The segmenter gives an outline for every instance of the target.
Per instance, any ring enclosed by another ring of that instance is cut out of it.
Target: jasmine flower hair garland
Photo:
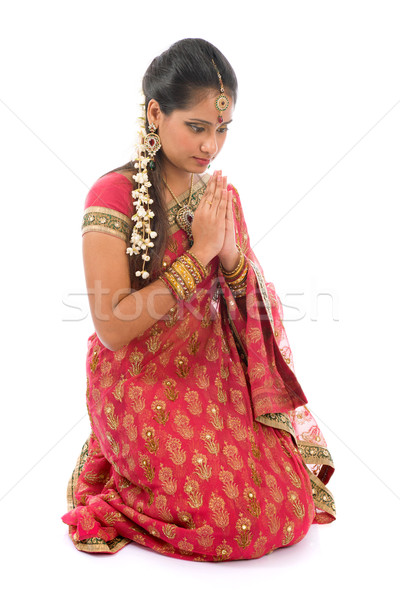
[[[135,166],[137,173],[131,176],[137,184],[137,188],[132,191],[133,204],[136,209],[131,218],[135,223],[131,235],[131,245],[126,249],[126,253],[132,256],[133,254],[137,255],[142,251],[144,251],[142,255],[143,261],[142,270],[136,270],[135,275],[144,279],[149,278],[149,273],[145,268],[146,263],[152,258],[148,254],[148,249],[155,246],[151,240],[157,236],[157,232],[151,230],[151,219],[156,215],[149,207],[154,201],[149,195],[149,189],[152,185],[148,178],[147,166],[154,156],[159,147],[156,148],[154,142],[149,145],[145,143],[147,134],[145,127],[145,102],[141,102],[142,114],[138,119],[140,126],[138,133],[139,141],[136,145]],[[156,130],[154,126],[149,127],[150,131]],[[154,137],[154,133],[150,134]]]

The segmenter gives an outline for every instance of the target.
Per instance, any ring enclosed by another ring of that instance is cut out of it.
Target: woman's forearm
[[[103,327],[102,343],[111,350],[115,351],[122,347],[138,336],[160,319],[178,302],[167,286],[162,280],[158,279],[144,288],[127,295],[118,302],[115,306],[111,317],[106,327]]]

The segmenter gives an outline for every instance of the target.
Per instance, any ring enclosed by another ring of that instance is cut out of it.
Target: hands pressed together
[[[208,183],[205,191],[196,209],[192,224],[193,245],[191,250],[205,265],[218,255],[223,267],[227,270],[233,270],[239,261],[239,252],[236,246],[236,240],[232,201],[233,194],[232,190],[227,191],[227,177],[222,175],[222,171],[215,171]]]

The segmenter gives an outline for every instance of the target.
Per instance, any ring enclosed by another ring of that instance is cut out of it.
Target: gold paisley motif
[[[166,404],[164,400],[160,400],[156,398],[151,405],[151,407],[154,413],[153,419],[159,423],[165,425],[169,419],[170,413],[166,411]]]
[[[175,495],[177,488],[177,479],[174,478],[172,469],[169,467],[164,467],[161,462],[159,473],[159,478],[161,482],[164,492],[169,495]]]
[[[219,406],[211,402],[210,402],[207,407],[207,414],[209,415],[209,419],[211,423],[217,430],[221,430],[224,428],[223,419],[220,415],[219,412]]]
[[[229,444],[225,440],[224,450],[223,448],[223,453],[227,458],[229,466],[235,470],[242,470],[244,466],[242,458],[239,453],[237,447]]]
[[[247,505],[247,509],[253,516],[258,518],[261,514],[261,508],[256,496],[256,493],[254,489],[246,483],[245,488],[243,492],[243,496],[245,500]]]
[[[271,495],[275,503],[280,503],[282,502],[284,498],[283,493],[277,484],[276,479],[272,474],[265,474],[265,480],[268,487]]]
[[[144,454],[139,451],[139,458],[138,462],[140,467],[143,469],[146,479],[151,482],[154,478],[155,473],[155,469],[153,465],[151,463],[150,457],[145,454]]]
[[[143,389],[139,386],[131,384],[128,391],[128,396],[130,399],[130,404],[132,408],[136,413],[140,413],[144,409],[145,405],[145,401],[143,397]]]
[[[132,366],[131,367],[128,371],[130,375],[135,376],[139,375],[142,369],[142,362],[144,357],[143,353],[138,351],[137,347],[136,346],[134,350],[129,356],[129,362],[130,362]]]
[[[294,522],[289,520],[287,516],[286,518],[285,525],[284,524],[283,531],[282,546],[288,545],[292,540],[294,536]]]
[[[209,453],[217,455],[220,451],[220,446],[218,442],[216,442],[215,436],[215,432],[210,429],[203,427],[200,434],[200,438],[204,443],[205,446]]]
[[[189,476],[186,476],[186,480],[183,488],[188,497],[188,501],[189,505],[193,508],[200,508],[203,503],[203,495],[200,490],[200,486],[198,481]]]
[[[175,356],[174,363],[176,367],[176,372],[179,377],[185,378],[188,376],[190,368],[188,364],[188,359],[185,355],[184,357],[180,351],[176,357]]]
[[[171,378],[165,378],[162,383],[164,388],[164,393],[167,399],[171,401],[176,401],[178,397],[178,391],[176,390],[177,384],[175,380]]]
[[[201,389],[206,389],[208,388],[210,384],[209,377],[207,373],[207,369],[206,367],[199,364],[196,364],[194,370],[194,375],[197,386]]]
[[[272,535],[276,535],[279,530],[280,526],[280,521],[276,514],[276,508],[274,504],[270,503],[265,499],[266,506],[265,507],[265,513],[267,517],[268,521],[268,526]]]
[[[233,405],[236,412],[242,415],[245,415],[247,411],[246,409],[246,405],[243,398],[243,393],[239,390],[230,388],[230,397]]]
[[[239,517],[236,523],[236,528],[238,535],[234,538],[239,546],[244,549],[250,545],[251,541],[253,535],[251,531],[251,521],[246,517],[244,517],[242,513],[239,513]]]
[[[184,399],[187,404],[187,408],[191,414],[196,415],[200,415],[202,412],[202,404],[197,391],[188,389],[185,394]]]
[[[232,554],[233,548],[229,545],[225,539],[224,539],[221,544],[218,545],[215,550],[216,554],[216,557],[212,557],[214,561],[218,561],[229,560],[230,555]]]
[[[119,401],[120,402],[122,402],[124,397],[124,388],[126,380],[126,379],[123,374],[122,374],[112,393],[115,399]]]
[[[156,497],[155,502],[155,506],[157,510],[160,520],[166,521],[167,522],[171,522],[173,518],[171,513],[168,507],[167,506],[167,500],[166,496],[160,494]]]
[[[146,367],[144,373],[142,377],[144,383],[149,386],[152,386],[156,384],[158,379],[157,372],[157,365],[154,363],[149,363]]]
[[[208,548],[213,545],[214,541],[213,535],[214,531],[212,527],[205,523],[202,527],[197,528],[196,532],[197,538],[198,543],[204,548]]]
[[[198,352],[200,348],[200,342],[198,341],[199,335],[198,331],[194,331],[191,335],[187,344],[187,350],[189,355],[196,355]]]
[[[293,490],[288,490],[287,495],[289,501],[292,506],[292,509],[296,517],[300,520],[304,519],[305,513],[305,509],[304,505],[300,500],[297,493]]]
[[[185,439],[192,439],[194,436],[194,429],[190,424],[190,420],[188,416],[178,410],[174,417],[174,422],[176,426],[178,433]]]
[[[239,492],[238,485],[234,481],[234,474],[229,471],[224,469],[222,465],[219,474],[219,478],[223,484],[223,489],[228,498],[235,499],[239,496]]]
[[[227,424],[228,428],[232,430],[232,434],[234,438],[238,441],[243,441],[247,439],[247,431],[241,420],[237,417],[232,416],[228,413]]]
[[[156,453],[159,447],[159,438],[154,434],[156,433],[154,427],[145,424],[142,429],[141,436],[145,440],[145,444],[150,453]]]
[[[125,429],[127,433],[128,439],[132,442],[136,441],[137,439],[137,434],[138,434],[136,425],[134,423],[134,416],[126,412],[122,422]],[[129,452],[129,445],[128,447],[128,454]]]
[[[174,438],[169,434],[165,445],[170,455],[171,460],[177,465],[182,465],[186,460],[186,451],[182,449],[180,439]]]
[[[212,492],[211,497],[209,503],[209,507],[212,512],[212,516],[214,521],[217,526],[223,529],[229,525],[229,514],[225,506],[225,502],[221,496],[214,492]]]
[[[200,478],[204,480],[210,479],[212,475],[212,469],[207,463],[207,456],[198,452],[196,449],[192,459],[192,463],[196,466],[195,471]]]

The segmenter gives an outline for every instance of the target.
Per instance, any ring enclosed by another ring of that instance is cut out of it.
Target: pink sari
[[[262,269],[251,247],[238,192],[234,189],[234,215],[237,240],[248,261],[246,316],[242,315],[220,269],[218,256],[211,261],[209,275],[199,286],[190,303],[181,301],[151,327],[120,350],[113,352],[104,347],[95,333],[88,340],[87,369],[87,405],[92,431],[82,450],[68,486],[68,511],[62,518],[77,549],[89,552],[114,553],[132,541],[166,555],[185,560],[214,561],[260,558],[278,548],[295,544],[305,536],[312,523],[327,523],[336,518],[334,500],[326,485],[334,470],[332,459],[317,423],[306,406],[307,401],[294,373],[292,355],[282,322],[282,306],[272,283],[266,283]],[[98,180],[96,189],[105,188],[96,207],[89,205],[85,212],[84,228],[108,226],[107,232],[120,234],[130,217],[130,182],[122,175],[114,173]],[[171,226],[169,243],[164,256],[165,268],[190,247],[186,233],[174,224],[177,204],[168,208]],[[198,204],[206,182],[205,176],[192,195],[194,207]]]

